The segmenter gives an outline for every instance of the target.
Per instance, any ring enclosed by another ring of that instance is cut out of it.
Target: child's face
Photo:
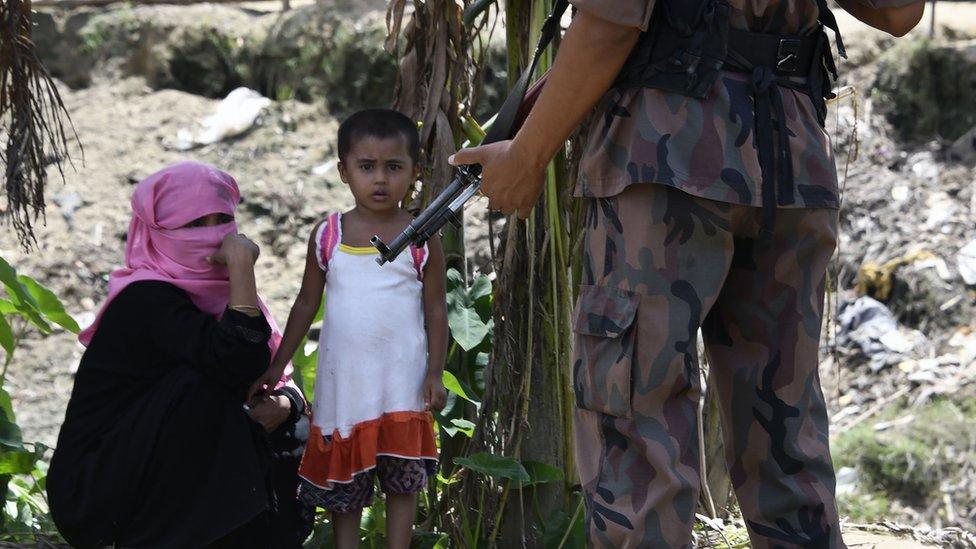
[[[357,206],[376,212],[386,212],[395,209],[404,198],[410,187],[419,174],[418,168],[411,159],[406,144],[406,139],[400,136],[389,138],[380,138],[365,136],[355,141],[345,157],[338,165],[341,178],[350,188],[354,196]]]

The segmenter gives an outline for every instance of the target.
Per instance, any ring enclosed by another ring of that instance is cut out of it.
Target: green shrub
[[[880,112],[884,113],[902,139],[912,142],[925,141],[935,137],[951,140],[956,139],[976,124],[976,61],[970,60],[950,45],[925,39],[903,41],[881,56],[872,93]]]

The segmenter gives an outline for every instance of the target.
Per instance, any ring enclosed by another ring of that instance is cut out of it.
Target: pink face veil
[[[185,161],[165,168],[147,177],[136,186],[131,199],[132,216],[125,248],[125,266],[110,273],[108,295],[93,324],[79,334],[79,341],[87,347],[95,333],[106,308],[125,287],[137,281],[152,280],[167,282],[184,290],[196,306],[215,317],[222,315],[229,302],[230,284],[227,267],[208,264],[204,259],[218,251],[225,235],[238,232],[235,222],[209,227],[184,227],[200,217],[216,213],[233,216],[240,199],[240,192],[236,181],[227,173],[207,164]],[[260,307],[272,328],[272,336],[269,344],[274,355],[282,334],[262,301]],[[286,379],[292,370],[290,364],[286,371]]]

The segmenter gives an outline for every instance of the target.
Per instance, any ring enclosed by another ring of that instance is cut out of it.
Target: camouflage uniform
[[[719,397],[729,471],[754,547],[843,547],[834,498],[835,480],[828,447],[828,421],[817,370],[826,268],[836,244],[839,202],[836,173],[828,136],[820,124],[812,100],[801,92],[780,88],[793,165],[793,196],[781,200],[772,234],[761,238],[761,174],[754,137],[753,99],[748,75],[724,72],[705,101],[648,88],[610,89],[599,106],[582,162],[577,194],[588,201],[581,295],[575,313],[574,383],[577,454],[587,511],[587,532],[591,545],[603,547],[689,547],[700,486],[696,412],[701,394],[695,334],[701,327]],[[778,34],[808,34],[817,28],[818,8],[813,0],[732,0],[732,28]],[[577,8],[616,23],[646,29],[655,0],[571,0]]]

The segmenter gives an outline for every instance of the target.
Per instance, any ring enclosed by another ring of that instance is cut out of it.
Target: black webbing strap
[[[838,51],[842,58],[846,59],[847,57],[846,52],[841,35],[838,24],[835,17],[827,4],[827,0],[816,0],[819,11],[819,19],[821,23],[834,32]]]
[[[509,93],[497,114],[493,123],[480,144],[487,144],[512,138],[515,128],[515,122],[528,87],[539,60],[543,52],[560,30],[560,21],[569,4],[568,0],[555,0],[552,11],[543,25],[539,39],[531,61]]]
[[[792,160],[788,137],[785,112],[779,87],[773,69],[767,66],[756,66],[752,72],[751,89],[754,98],[755,118],[754,133],[761,172],[762,214],[761,235],[766,238],[771,236],[774,228],[777,205],[788,205],[794,202]],[[778,143],[774,147],[773,136],[774,126],[773,111],[775,112]],[[773,157],[778,153],[778,158]]]
[[[825,68],[836,78],[836,69],[829,54],[824,57],[825,36],[822,31],[810,36],[782,36],[735,30],[730,30],[727,59],[723,69],[750,73],[755,113],[753,128],[761,174],[762,217],[761,234],[765,237],[771,236],[774,228],[777,207],[795,203],[793,164],[780,87],[787,87],[808,94],[817,106],[821,98],[813,96],[823,94],[821,72]],[[846,53],[835,17],[824,0],[817,0],[820,23],[835,32],[838,51],[845,58]],[[806,77],[802,82],[792,76]],[[779,139],[773,139],[774,129]]]

